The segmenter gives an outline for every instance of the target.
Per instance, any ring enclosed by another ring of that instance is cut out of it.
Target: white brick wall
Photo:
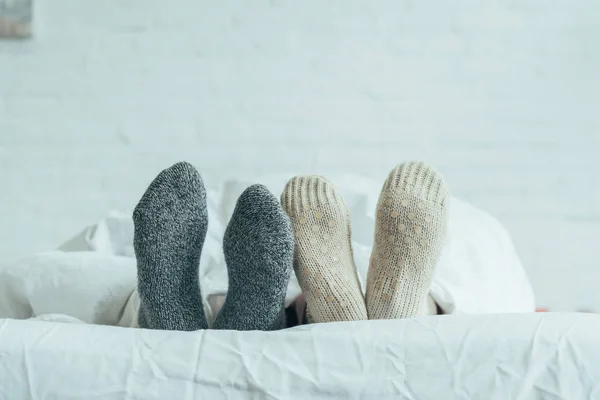
[[[444,172],[455,194],[496,215],[511,230],[542,304],[563,308],[600,305],[592,272],[600,267],[600,186],[598,182],[600,131],[600,26],[600,5],[592,0],[578,2],[516,1],[503,2],[472,0],[459,2],[375,1],[343,0],[267,1],[225,0],[214,2],[192,0],[156,1],[126,0],[82,1],[78,0],[38,1],[35,41],[0,43],[0,260],[8,260],[33,252],[50,249],[113,208],[131,208],[149,181],[161,168],[185,158],[210,175],[262,174],[273,170],[300,173],[352,172],[382,179],[396,163],[409,158],[427,159]]]

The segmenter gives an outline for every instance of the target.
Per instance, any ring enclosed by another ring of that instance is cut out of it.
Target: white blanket
[[[126,303],[136,284],[136,271],[132,245],[133,237],[133,226],[130,212],[111,214],[56,251],[26,258],[12,265],[0,267],[0,317],[27,318],[48,314],[62,314],[74,317],[88,323],[129,325],[132,315],[123,315]],[[506,230],[491,216],[453,197],[450,202],[449,227],[447,238],[430,293],[447,314],[462,314],[528,312],[535,309],[532,289]],[[211,319],[227,290],[227,274],[221,247],[223,234],[238,196],[251,182],[228,181],[221,185],[207,187],[210,215],[209,229],[201,260],[201,286],[207,314]],[[364,286],[373,238],[375,204],[379,193],[379,184],[356,176],[332,177],[341,191],[351,211],[353,227],[353,245],[360,278]],[[265,184],[275,193],[280,193],[287,177],[267,176],[256,180]],[[301,292],[294,277],[288,289],[288,302]]]
[[[521,314],[477,316],[441,316],[406,320],[312,325],[276,332],[249,332],[209,331],[188,333],[144,330],[101,325],[129,326],[136,313],[129,300],[136,284],[136,266],[132,248],[132,225],[130,213],[113,213],[56,251],[29,257],[9,266],[0,267],[0,317],[30,320],[0,319],[0,399],[183,399],[391,398],[420,399],[593,398],[598,395],[600,345],[595,337],[600,327],[599,317],[585,315]],[[447,313],[511,313],[534,310],[532,290],[506,231],[490,216],[458,200],[451,199],[448,237],[430,293]],[[227,275],[221,249],[222,235],[236,199],[248,183],[232,182],[209,189],[210,227],[201,262],[201,286],[209,319],[213,317],[215,306],[227,291]],[[340,186],[352,211],[355,255],[362,280],[366,275],[373,233],[373,212],[377,198],[377,185],[352,177]],[[288,289],[288,301],[300,292],[295,279]],[[267,181],[274,192],[280,191],[284,180]]]
[[[569,399],[600,399],[600,341],[596,338],[600,328],[600,316],[578,314],[514,314],[478,316],[438,316],[408,320],[310,325],[278,332],[201,331],[192,333],[142,330],[79,324],[66,324],[29,321],[0,320],[0,399],[95,399],[99,400],[126,399],[211,399],[458,399]]]

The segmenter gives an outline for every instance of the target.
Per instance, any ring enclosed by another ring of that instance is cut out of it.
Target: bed
[[[450,203],[449,233],[430,293],[447,315],[406,320],[307,325],[277,332],[164,332],[128,328],[135,317],[131,304],[136,282],[136,269],[132,246],[133,228],[129,212],[113,212],[56,250],[27,257],[0,269],[0,399],[117,399],[320,398],[493,399],[600,398],[595,382],[600,378],[600,345],[596,339],[600,318],[585,314],[536,314],[532,289],[505,229],[492,216],[453,197]],[[208,189],[210,225],[201,263],[201,287],[210,324],[227,290],[227,276],[221,249],[222,235],[238,195],[252,182],[230,180]],[[351,211],[353,224],[353,245],[360,276],[364,285],[372,241],[373,213],[379,190],[378,184],[358,177],[332,177],[342,192]],[[257,179],[276,193],[280,192],[286,177],[274,175]],[[288,289],[288,303],[301,292],[293,278]]]

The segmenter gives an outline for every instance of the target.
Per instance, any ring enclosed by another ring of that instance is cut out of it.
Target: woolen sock
[[[426,315],[428,308],[428,293],[441,252],[447,225],[447,205],[448,191],[442,176],[432,168],[420,162],[411,162],[400,165],[393,170],[384,184],[377,208],[375,239],[368,272],[366,300],[369,319],[396,319]]]
[[[243,192],[238,200],[224,237],[224,253],[228,272],[229,286],[224,305],[218,314],[213,325],[213,329],[220,329],[246,331],[251,330],[276,330],[285,328],[285,318],[284,303],[292,268],[294,249],[294,239],[290,221],[276,198],[263,185],[253,185]]]
[[[362,293],[354,260],[351,239],[350,215],[345,203],[335,190],[332,184],[322,177],[317,176],[293,177],[287,184],[282,195],[282,205],[292,220],[296,241],[296,247],[294,261],[294,269],[307,303],[307,314],[310,322],[321,322],[367,320],[367,315],[364,297]]]
[[[133,214],[134,226],[134,248],[137,260],[138,280],[138,288],[140,299],[139,324],[141,328],[168,330],[193,331],[207,328],[199,282],[199,262],[207,230],[208,220],[205,189],[200,175],[192,165],[182,161],[161,172],[150,185],[136,207]]]

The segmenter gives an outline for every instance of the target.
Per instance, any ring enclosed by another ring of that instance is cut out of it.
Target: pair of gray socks
[[[138,289],[140,297],[139,326],[143,328],[167,330],[194,331],[208,328],[199,282],[199,263],[208,225],[206,193],[202,179],[193,165],[183,162],[162,171],[150,185],[134,210],[134,247],[137,260],[138,278]],[[223,247],[228,270],[229,286],[227,298],[213,325],[213,329],[246,330],[274,330],[285,328],[284,300],[292,269],[294,250],[294,237],[290,220],[277,199],[263,185],[252,185],[240,197],[224,236]]]

